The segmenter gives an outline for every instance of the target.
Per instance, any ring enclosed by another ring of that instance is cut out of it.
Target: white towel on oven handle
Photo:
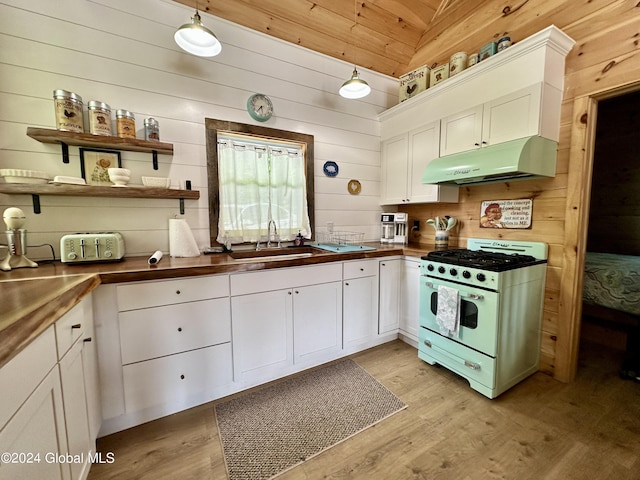
[[[450,336],[459,337],[460,314],[461,300],[459,291],[457,289],[441,285],[438,286],[436,319],[441,333]]]

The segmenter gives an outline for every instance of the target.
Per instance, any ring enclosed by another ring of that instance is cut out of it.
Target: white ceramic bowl
[[[164,177],[157,177],[143,176],[141,177],[143,185],[148,187],[165,188],[169,188],[171,183],[170,178]]]
[[[110,180],[115,184],[114,186],[122,187],[127,185],[129,183],[131,171],[129,169],[121,168],[109,168],[108,172]]]

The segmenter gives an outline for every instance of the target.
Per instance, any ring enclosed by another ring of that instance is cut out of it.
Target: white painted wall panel
[[[224,49],[217,58],[199,58],[183,52],[173,41],[174,30],[193,16],[193,10],[168,0],[34,0],[26,4],[19,0],[0,0],[0,168],[21,168],[43,170],[51,175],[80,175],[78,148],[70,147],[70,165],[62,164],[59,146],[39,143],[25,135],[27,126],[55,128],[52,90],[61,88],[80,94],[85,101],[102,100],[114,109],[123,108],[135,112],[139,138],[143,138],[143,120],[151,115],[159,120],[161,140],[174,144],[174,156],[159,155],[159,171],[152,170],[150,154],[122,152],[123,166],[132,170],[132,183],[139,183],[142,175],[170,176],[176,188],[188,179],[202,193],[199,201],[186,200],[186,218],[200,246],[209,245],[208,201],[204,118],[208,117],[244,123],[254,123],[245,110],[247,97],[256,91],[268,94],[275,103],[275,115],[265,126],[314,135],[316,144],[315,190],[317,227],[333,220],[337,229],[362,231],[370,241],[379,238],[380,128],[376,115],[397,103],[397,80],[376,73],[359,69],[374,91],[365,100],[345,100],[337,95],[338,86],[351,75],[352,65],[252,31],[202,12],[203,22],[220,37]],[[26,211],[30,245],[50,243],[59,257],[59,239],[64,233],[95,230],[122,231],[128,255],[146,255],[158,248],[168,253],[168,220],[178,214],[177,200],[64,197],[41,197],[42,214],[33,214],[30,195],[0,195],[0,209],[15,205]],[[340,164],[340,176],[329,179],[322,172],[322,164],[329,159]],[[352,177],[361,181],[364,189],[359,196],[349,195],[345,186]],[[48,248],[29,248],[30,258],[46,258]]]

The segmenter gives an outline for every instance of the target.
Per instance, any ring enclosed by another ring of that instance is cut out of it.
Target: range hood
[[[532,136],[506,142],[478,149],[437,158],[430,162],[425,169],[421,183],[432,184],[470,185],[492,183],[521,179],[530,179],[538,177],[554,177],[556,172],[557,148],[557,142],[538,136]]]

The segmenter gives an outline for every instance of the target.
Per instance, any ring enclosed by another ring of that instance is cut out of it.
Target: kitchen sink
[[[290,259],[309,257],[321,251],[311,246],[302,246],[304,247],[286,248],[267,248],[259,250],[242,250],[229,252],[228,255],[232,257],[235,260],[246,262],[255,262],[272,261]]]

